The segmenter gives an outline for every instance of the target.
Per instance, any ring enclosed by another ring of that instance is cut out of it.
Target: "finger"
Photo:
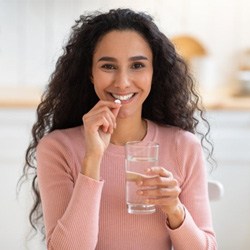
[[[97,102],[95,106],[91,109],[92,111],[97,110],[102,107],[107,107],[111,110],[112,109],[118,108],[116,107],[120,106],[120,104],[110,101],[105,101],[101,100]]]
[[[105,115],[106,111],[100,110],[98,111],[91,111],[91,113],[89,113],[83,116],[83,120],[86,130],[87,128],[91,130],[92,129],[96,130],[97,129],[101,126],[107,126],[109,122],[108,123],[107,115]]]
[[[113,108],[112,110],[113,115],[114,113],[115,119],[117,117],[121,107],[121,101],[117,99],[117,100],[114,101],[115,105],[116,103],[116,108]],[[116,122],[115,124],[115,129],[116,127]]]
[[[109,131],[112,132],[116,124],[115,118],[111,110],[107,107],[101,107],[97,110],[92,110],[87,114],[83,116],[83,119],[84,125],[92,127],[95,129],[101,127],[104,133],[105,132]]]
[[[181,191],[182,190],[178,187],[171,188],[173,187],[169,188],[162,188],[146,189],[142,189],[137,191],[137,194],[143,196],[147,196],[149,198],[159,199],[166,198],[177,198],[179,195]]]
[[[117,104],[116,103],[117,107],[112,109],[112,112],[115,118],[117,117],[121,107],[121,104]]]
[[[100,100],[87,114],[89,116],[93,116],[98,114],[102,111],[103,112],[107,111],[106,112],[110,111],[110,116],[112,119],[112,127],[116,128],[116,118],[118,114],[121,107],[121,103],[119,100],[115,100],[115,102],[105,101]]]
[[[101,114],[105,115],[105,113],[109,114],[112,118],[113,116],[115,121],[115,118],[110,108],[106,106],[100,106],[98,109],[94,108],[96,109],[91,109],[88,113],[83,116],[86,118],[90,118],[95,116],[99,116],[97,115]]]
[[[111,134],[113,133],[113,129],[115,128],[116,124],[115,119],[111,111],[109,110],[105,110],[103,111],[99,114],[103,119],[106,122],[102,125],[103,131],[104,132],[108,133],[107,132]]]
[[[102,121],[100,126],[102,131],[105,133],[107,133],[110,129],[110,122],[105,118],[107,117],[102,117]]]
[[[126,171],[126,180],[129,181],[136,182],[140,182],[140,181],[144,179],[142,178],[148,178],[148,176],[140,174],[140,173],[130,171]]]
[[[147,198],[145,201],[146,204],[151,204],[155,205],[168,207],[169,206],[175,206],[177,203],[177,199],[175,198],[169,197],[165,197],[163,198]]]
[[[156,166],[154,167],[149,168],[146,170],[148,174],[157,175],[164,177],[173,178],[173,176],[171,172],[167,170],[163,167]]]
[[[178,186],[178,183],[176,179],[164,177],[159,176],[155,176],[155,177],[148,178],[143,178],[138,181],[137,185],[139,186],[143,186],[156,187],[154,186],[161,187],[173,187]]]

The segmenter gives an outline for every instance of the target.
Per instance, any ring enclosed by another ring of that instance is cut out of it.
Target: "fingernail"
[[[139,190],[137,192],[138,195],[142,195],[143,193],[143,191]]]

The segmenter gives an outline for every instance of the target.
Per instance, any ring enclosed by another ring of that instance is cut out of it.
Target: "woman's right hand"
[[[119,112],[121,104],[109,101],[104,101],[100,100],[90,111],[83,116],[83,120],[85,137],[85,152],[84,163],[88,165],[89,159],[92,164],[92,169],[95,165],[97,168],[99,164],[104,153],[110,142],[111,136],[113,132],[116,127],[116,118]],[[85,173],[88,166],[84,166],[83,172]]]

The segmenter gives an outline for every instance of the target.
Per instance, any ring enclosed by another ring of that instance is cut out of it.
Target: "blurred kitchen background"
[[[197,87],[202,95],[208,118],[211,124],[211,138],[214,142],[215,152],[218,167],[208,178],[219,181],[224,186],[224,196],[219,200],[211,202],[214,225],[220,250],[245,250],[250,249],[250,142],[250,74],[250,0],[244,0],[174,0],[98,0],[94,1],[76,0],[0,0],[0,171],[0,201],[0,249],[9,250],[16,250],[29,249],[35,250],[44,249],[38,236],[27,241],[29,231],[28,214],[32,198],[29,192],[30,186],[25,184],[18,199],[16,195],[16,185],[22,171],[25,150],[29,142],[31,126],[35,119],[35,110],[43,90],[46,85],[69,34],[71,26],[80,15],[89,11],[100,10],[106,10],[119,7],[130,7],[136,10],[146,11],[153,15],[156,22],[164,33],[174,42],[178,51],[187,61],[197,81]]]

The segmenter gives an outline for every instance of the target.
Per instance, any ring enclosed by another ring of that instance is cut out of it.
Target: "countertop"
[[[1,87],[0,85],[0,108],[14,108],[18,109],[19,108],[36,108],[40,101],[43,90],[41,88],[32,86],[28,86],[16,87],[17,86],[10,87],[5,87],[7,86]]]
[[[224,110],[241,111],[239,110],[246,111],[250,111],[250,95],[241,95],[234,93],[229,93],[221,91],[216,93],[214,92],[206,93],[202,94],[202,99],[204,107],[208,110]]]
[[[21,87],[0,87],[0,108],[36,108],[39,103],[41,99],[41,95],[44,90],[38,87],[24,86]],[[246,96],[240,95],[236,95],[230,91],[221,89],[221,90],[212,91],[208,92],[209,91],[200,91],[203,101],[203,106],[208,110],[250,110],[250,95]]]

